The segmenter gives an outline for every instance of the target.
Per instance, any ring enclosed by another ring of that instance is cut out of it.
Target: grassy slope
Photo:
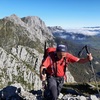
[[[100,83],[97,83],[99,88],[97,88],[95,83],[88,83],[90,84],[86,83],[69,83],[71,84],[67,83],[69,84],[64,84],[63,88],[61,92],[64,93],[68,93],[66,94],[70,93],[76,95],[80,95],[89,96],[91,94],[98,94],[98,90],[97,92],[98,89],[100,92]]]

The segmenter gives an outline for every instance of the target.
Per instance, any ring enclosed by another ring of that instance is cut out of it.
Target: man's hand
[[[41,66],[40,69],[40,77],[41,81],[45,81],[46,79],[46,68],[43,66]]]
[[[90,52],[89,55],[88,53],[86,58],[82,58],[78,60],[78,63],[85,63],[93,60],[93,58],[91,54]]]
[[[41,81],[45,81],[46,79],[46,74],[41,74],[40,77]]]
[[[92,62],[93,58],[90,52],[88,55],[87,53],[87,57],[90,62],[91,60]]]

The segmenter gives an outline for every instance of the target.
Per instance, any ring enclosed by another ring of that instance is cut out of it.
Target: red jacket
[[[63,57],[61,60],[57,60],[55,59],[55,55],[51,55],[53,56],[49,56],[44,60],[45,61],[41,64],[47,68],[47,73],[50,75],[55,75],[56,73],[56,76],[61,77],[63,77],[65,74],[65,70],[64,72],[65,66],[65,62]],[[69,53],[66,53],[66,65],[67,67],[68,63],[73,63],[78,61],[79,59],[80,58],[76,57]]]

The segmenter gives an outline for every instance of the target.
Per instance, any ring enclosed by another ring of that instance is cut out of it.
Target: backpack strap
[[[57,60],[56,55],[56,53],[54,51],[54,57],[55,61],[54,63],[50,54],[48,54],[48,55],[51,61],[52,66],[51,66],[53,74],[53,76],[57,76],[57,65],[56,58]]]
[[[64,57],[65,66],[64,67],[64,72],[66,72],[67,63],[66,60],[68,58]]]
[[[55,62],[54,61],[52,68],[53,66],[54,74],[55,78],[57,75],[57,58],[56,53],[54,56]]]

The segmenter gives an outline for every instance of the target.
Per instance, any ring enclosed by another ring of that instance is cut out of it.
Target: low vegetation
[[[97,83],[97,84],[93,82],[91,83],[65,83],[62,90],[62,93],[72,94],[77,95],[83,95],[88,96],[92,94],[98,94],[98,93],[100,90],[100,82]],[[98,89],[97,87],[98,84]]]

